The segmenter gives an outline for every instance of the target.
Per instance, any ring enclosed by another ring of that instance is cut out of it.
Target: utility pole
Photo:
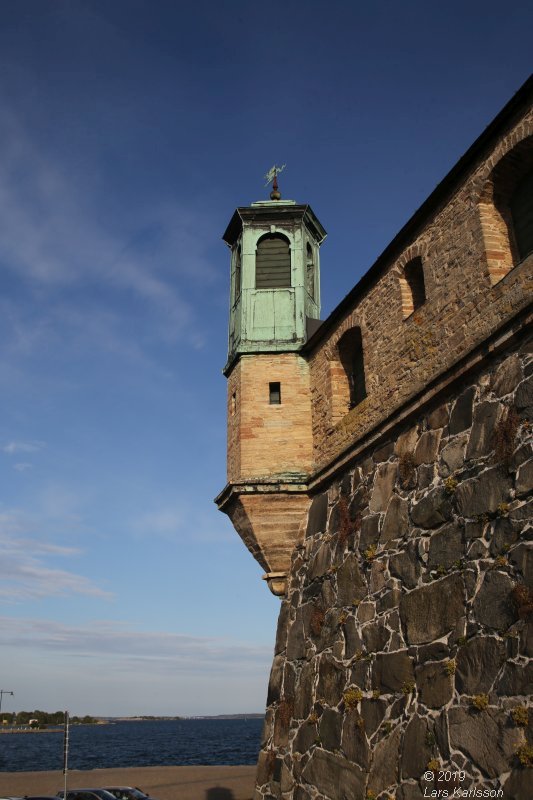
[[[4,694],[13,696],[15,692],[1,689],[0,692],[0,712],[1,714],[2,699]]]

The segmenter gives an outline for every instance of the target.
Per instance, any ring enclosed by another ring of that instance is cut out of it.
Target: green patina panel
[[[239,353],[292,351],[300,348],[306,340],[307,317],[318,319],[320,314],[320,288],[319,247],[327,234],[308,205],[297,205],[294,201],[257,202],[248,207],[237,209],[223,238],[232,249],[231,300],[229,334],[229,365]],[[283,280],[279,279],[279,271],[283,272]],[[283,242],[284,252],[278,251]],[[289,269],[286,245],[290,259]]]

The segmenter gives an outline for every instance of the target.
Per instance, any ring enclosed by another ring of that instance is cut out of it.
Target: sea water
[[[175,765],[234,765],[255,764],[258,756],[263,719],[258,718],[245,719],[196,719],[118,722],[102,725],[70,726],[68,769],[85,770],[117,767]],[[47,731],[26,733],[0,734],[0,768],[1,772],[18,771],[62,770],[63,765],[63,731]]]

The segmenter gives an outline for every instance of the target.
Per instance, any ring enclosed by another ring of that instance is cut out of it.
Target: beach
[[[251,800],[253,794],[256,765],[245,766],[166,766],[99,769],[83,771],[77,770],[69,771],[67,779],[67,789],[99,787],[117,785],[138,787],[159,800]],[[62,771],[40,771],[38,772],[10,772],[0,773],[0,797],[32,795],[55,795],[64,785],[64,777]]]

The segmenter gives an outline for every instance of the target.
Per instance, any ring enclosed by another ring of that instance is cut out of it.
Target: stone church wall
[[[343,313],[336,316],[333,325],[322,334],[310,354],[315,470],[325,466],[355,440],[359,440],[401,405],[457,362],[520,309],[527,305],[533,294],[533,254],[519,263],[508,254],[505,273],[500,270],[496,284],[488,266],[495,247],[504,248],[494,231],[490,240],[483,222],[493,203],[482,203],[492,186],[496,168],[503,170],[513,157],[525,172],[533,166],[533,111],[529,110],[522,119],[513,121],[509,129],[487,147],[458,186],[453,186],[439,208],[423,216],[418,228],[394,242],[380,262],[380,274],[348,299]],[[337,345],[343,333],[356,326],[362,331],[367,397],[350,410],[341,397],[342,369],[338,362]],[[405,266],[415,257],[420,258],[423,267],[426,301],[412,313],[405,315],[402,281]]]
[[[502,351],[464,377],[373,449],[362,453],[313,498],[305,539],[294,551],[287,594],[281,608],[257,778],[256,798],[295,800],[378,800],[453,796],[454,790],[487,789],[511,800],[530,800],[533,771],[533,711],[530,694],[533,683],[533,636],[526,623],[533,609],[533,500],[527,498],[533,482],[533,343],[511,337]],[[429,769],[436,780],[422,778]]]

